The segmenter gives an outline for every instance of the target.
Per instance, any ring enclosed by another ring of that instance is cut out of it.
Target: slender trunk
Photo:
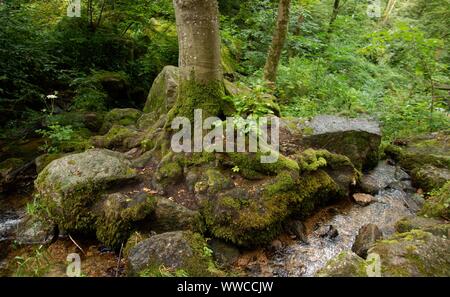
[[[330,19],[328,33],[331,33],[332,31],[332,27],[338,15],[340,6],[340,0],[335,0],[333,5],[333,9],[332,14]]]
[[[224,91],[221,61],[219,22],[219,13],[217,0],[173,0],[175,9],[176,21],[179,44],[179,63],[180,73],[179,96],[175,113],[192,118],[194,109],[202,109],[208,115],[218,115],[221,110],[221,101]]]
[[[386,7],[382,21],[382,24],[386,24],[389,19],[390,16],[395,6],[397,0],[389,0]]]
[[[299,15],[297,19],[296,25],[293,31],[293,35],[297,36],[300,35],[302,27],[303,24],[305,19],[304,16],[303,11],[304,10],[300,9]]]
[[[271,84],[275,83],[277,71],[282,52],[287,36],[289,19],[290,5],[291,0],[280,0],[278,10],[277,23],[276,28],[273,35],[272,43],[269,50],[264,70],[264,79]]]

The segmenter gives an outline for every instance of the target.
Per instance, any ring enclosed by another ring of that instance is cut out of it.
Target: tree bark
[[[333,9],[332,14],[330,20],[328,32],[331,33],[332,31],[332,26],[334,23],[338,15],[340,6],[340,0],[335,0],[333,5]]]
[[[176,21],[179,45],[179,62],[180,74],[179,95],[176,106],[176,114],[192,118],[195,109],[201,109],[208,115],[218,115],[221,110],[221,100],[224,94],[223,75],[221,65],[221,53],[220,48],[221,44],[219,30],[219,13],[217,0],[173,0],[175,9]]]
[[[280,0],[279,2],[276,28],[274,32],[271,46],[270,46],[264,70],[264,78],[268,83],[274,84],[276,79],[277,71],[283,48],[286,40],[288,29],[290,6],[291,0]]]

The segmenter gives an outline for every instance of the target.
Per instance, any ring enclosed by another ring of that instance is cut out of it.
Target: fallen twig
[[[68,235],[71,241],[76,245],[78,249],[80,249],[83,254],[86,255],[84,251],[76,242],[70,235],[71,234]]]

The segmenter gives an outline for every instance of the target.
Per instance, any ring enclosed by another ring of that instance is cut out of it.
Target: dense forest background
[[[264,0],[220,0],[223,67],[226,78],[252,87],[252,94],[234,98],[238,111],[266,112],[258,96],[266,92],[274,92],[283,116],[296,116],[307,117],[319,114],[335,114],[351,116],[366,115],[378,119],[382,122],[385,141],[417,133],[449,129],[449,56],[450,0],[398,0],[390,14],[385,14],[386,1],[381,1],[381,17],[369,17],[367,1],[347,0],[340,1],[338,10],[333,10],[334,0],[300,0],[292,1],[289,31],[277,77],[275,90],[268,90],[263,80],[263,70],[277,17],[278,1]],[[103,0],[82,1],[82,18],[70,18],[66,16],[67,1],[3,0],[0,4],[0,142],[42,137],[48,140],[42,149],[51,152],[81,150],[87,148],[95,124],[85,120],[86,113],[101,114],[113,108],[124,107],[142,108],[153,81],[164,66],[178,64],[178,49],[173,6],[171,0],[145,0],[137,1]]]

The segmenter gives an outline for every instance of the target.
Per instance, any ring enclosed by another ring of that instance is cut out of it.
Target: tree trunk
[[[173,0],[175,9],[176,21],[179,44],[179,61],[180,75],[179,92],[175,113],[177,115],[193,118],[194,109],[203,109],[203,116],[219,115],[221,108],[221,102],[224,94],[223,75],[221,67],[221,60],[219,22],[219,13],[217,0]]]
[[[271,84],[275,83],[277,71],[282,52],[285,42],[287,36],[289,19],[290,5],[291,0],[280,0],[278,9],[277,24],[274,33],[271,46],[269,50],[264,70],[264,79]]]
[[[331,33],[332,31],[332,26],[334,23],[338,15],[340,6],[340,0],[335,0],[334,2],[332,14],[330,20],[329,26],[328,33]]]
[[[386,7],[382,21],[382,24],[386,24],[395,6],[396,2],[396,0],[389,0]]]

